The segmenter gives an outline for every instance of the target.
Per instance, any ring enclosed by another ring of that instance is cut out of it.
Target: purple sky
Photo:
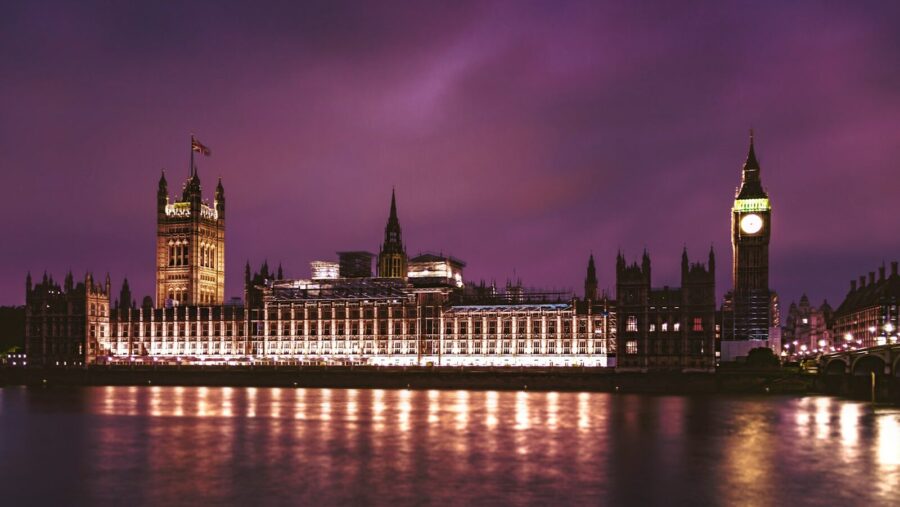
[[[681,246],[703,260],[711,242],[718,253],[717,291],[730,289],[730,208],[747,148],[747,129],[755,128],[762,177],[774,204],[770,283],[787,302],[807,291],[815,304],[825,297],[835,305],[844,298],[850,279],[900,256],[900,2],[718,2],[526,3],[328,2],[231,7],[222,2],[121,2],[7,2],[0,13],[0,176],[3,246],[0,250],[0,305],[24,302],[24,273],[111,272],[115,289],[127,275],[138,298],[153,289],[156,183],[165,166],[173,193],[188,174],[189,133],[194,132],[214,153],[199,165],[205,196],[221,174],[227,195],[227,296],[241,295],[243,263],[283,262],[288,276],[307,277],[309,260],[333,258],[335,250],[379,248],[392,187],[396,185],[399,215],[408,252],[443,251],[468,261],[467,279],[493,278],[502,283],[515,272],[528,285],[581,289],[588,254],[595,253],[601,287],[614,288],[614,258],[619,247],[635,260],[646,245],[653,260],[654,285],[678,285]]]

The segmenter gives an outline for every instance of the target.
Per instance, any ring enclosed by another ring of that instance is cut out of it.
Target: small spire
[[[744,170],[753,169],[759,170],[759,164],[757,158],[755,154],[754,137],[754,133],[752,129],[750,129],[750,141],[748,153],[746,161],[744,165]]]
[[[392,193],[391,202],[390,215],[389,219],[397,219],[396,203],[395,196],[395,190],[393,186],[392,188]]]

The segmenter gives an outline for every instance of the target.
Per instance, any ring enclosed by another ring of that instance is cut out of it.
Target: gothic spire
[[[586,278],[584,284],[585,292],[583,297],[587,300],[596,300],[597,286],[598,284],[594,259],[592,253],[591,253],[588,264]]]
[[[752,129],[750,132],[750,143],[747,158],[742,169],[742,180],[740,188],[736,197],[738,199],[759,199],[768,197],[762,186],[760,176],[760,166],[755,153],[754,135]]]
[[[396,204],[395,194],[395,190],[392,186],[392,190],[391,205],[390,212],[389,221],[398,221],[397,217]]]
[[[760,169],[759,164],[756,157],[754,146],[754,134],[752,128],[750,131],[750,141],[748,153],[747,158],[744,165],[744,170],[752,170],[754,169],[758,171]]]
[[[382,253],[400,253],[404,252],[402,241],[402,233],[397,213],[395,192],[392,188],[392,193],[390,211],[389,217],[385,229],[384,241],[382,249]]]

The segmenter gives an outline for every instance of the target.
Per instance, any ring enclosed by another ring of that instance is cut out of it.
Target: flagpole
[[[195,135],[191,134],[190,155],[190,172],[189,176],[192,177],[194,176],[194,136]]]

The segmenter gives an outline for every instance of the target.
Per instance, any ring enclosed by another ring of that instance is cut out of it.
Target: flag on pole
[[[192,136],[191,145],[192,151],[200,153],[206,156],[210,156],[211,152],[209,148],[204,145]]]

